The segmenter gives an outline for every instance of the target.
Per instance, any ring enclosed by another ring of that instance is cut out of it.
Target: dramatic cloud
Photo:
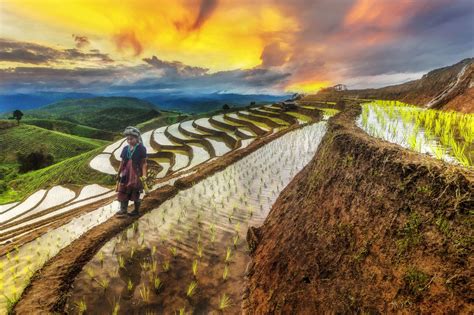
[[[24,93],[38,91],[76,91],[109,94],[138,95],[147,95],[155,93],[170,92],[181,93],[185,92],[192,93],[211,93],[217,91],[223,91],[240,93],[255,92],[278,92],[278,90],[271,90],[275,86],[285,84],[290,74],[279,71],[264,69],[256,69],[221,71],[210,74],[207,69],[193,67],[177,62],[168,62],[160,60],[154,56],[147,59],[147,63],[139,66],[125,67],[110,66],[98,69],[91,68],[55,69],[44,67],[19,67],[0,70],[0,93],[15,91]]]
[[[193,30],[199,29],[211,15],[214,10],[216,9],[218,2],[217,0],[201,0],[201,2],[198,15],[196,19],[191,28]]]
[[[134,32],[132,31],[124,31],[114,36],[113,38],[118,49],[120,51],[132,50],[134,55],[134,56],[138,56],[142,53],[143,49],[141,42],[138,40]]]
[[[159,59],[155,56],[152,56],[152,58],[145,58],[142,60],[156,68],[164,70],[166,76],[173,76],[171,77],[182,76],[184,77],[189,76],[193,76],[191,77],[202,75],[208,72],[210,70],[206,68],[188,66],[179,61],[168,62]]]
[[[0,61],[14,62],[32,64],[38,64],[47,63],[56,59],[60,52],[55,49],[32,43],[20,42],[4,39],[0,39]]]
[[[75,48],[71,49],[58,49],[33,43],[4,39],[0,39],[0,61],[30,64],[52,64],[61,62],[82,61],[89,61],[101,63],[110,63],[114,61],[106,54],[101,53],[97,50],[92,50],[89,52],[83,52]]]
[[[262,54],[261,53],[262,66],[265,67],[280,66],[284,64],[287,60],[288,54],[288,52],[282,49],[280,43],[272,43],[264,47]]]
[[[474,6],[471,0],[290,0],[234,1],[229,0],[123,1],[111,7],[108,1],[95,1],[79,0],[68,2],[67,6],[58,7],[55,0],[43,0],[41,6],[33,6],[29,0],[18,0],[5,5],[5,10],[0,9],[0,18],[8,18],[8,31],[0,32],[0,36],[16,39],[0,41],[0,61],[4,69],[13,67],[12,63],[37,66],[50,65],[55,68],[80,69],[102,68],[107,70],[103,77],[96,77],[88,70],[75,82],[84,90],[88,82],[101,83],[91,87],[114,91],[148,91],[169,89],[254,91],[299,91],[312,92],[324,86],[343,82],[351,88],[374,87],[411,80],[432,69],[453,64],[465,58],[474,56]],[[37,42],[24,34],[25,22],[41,26]],[[55,44],[62,27],[66,36],[61,49]],[[39,81],[53,86],[53,80],[62,80],[56,75]],[[70,33],[82,35],[73,35],[75,48],[70,41]],[[38,13],[35,18],[27,13],[33,10]],[[63,86],[70,78],[57,84]],[[92,76],[95,80],[87,80],[86,75]],[[13,87],[21,82],[11,82]],[[93,50],[89,40],[93,39]]]
[[[259,93],[274,92],[276,91],[268,88],[281,84],[285,84],[287,79],[291,75],[288,73],[278,72],[266,69],[251,69],[247,70],[240,70],[222,71],[210,74],[199,75],[199,78],[193,77],[181,76],[171,77],[167,76],[159,77],[148,77],[126,84],[115,84],[110,88],[114,91],[142,93],[151,94],[155,93],[168,92],[205,93],[210,93],[218,91],[223,92],[248,93]]]
[[[352,88],[374,87],[403,82],[431,69],[452,64],[474,55],[474,7],[471,0],[450,1],[446,0],[419,0],[385,1],[375,0],[337,1],[321,0],[317,1],[295,0],[290,3],[286,1],[278,2],[282,9],[293,15],[300,14],[300,31],[295,36],[291,45],[294,49],[291,58],[286,64],[287,70],[292,73],[291,83],[314,81],[329,81],[335,83],[346,83]],[[368,76],[380,76],[384,81],[368,80]]]

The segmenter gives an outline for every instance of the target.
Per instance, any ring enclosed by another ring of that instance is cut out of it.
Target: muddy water
[[[245,270],[249,259],[245,237],[248,227],[261,225],[280,192],[289,182],[312,158],[325,131],[325,121],[289,133],[263,147],[241,160],[188,189],[180,192],[177,196],[141,218],[131,227],[107,243],[84,268],[75,280],[66,308],[69,313],[80,313],[80,303],[92,314],[109,314],[116,310],[121,314],[156,313],[171,313],[182,311],[199,314],[216,313],[223,307],[226,313],[239,313]],[[190,290],[195,282],[195,290]],[[224,297],[229,299],[224,304]]]

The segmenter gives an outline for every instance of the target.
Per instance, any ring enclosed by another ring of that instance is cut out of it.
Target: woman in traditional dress
[[[126,136],[128,145],[123,148],[120,156],[122,160],[121,161],[118,173],[118,178],[119,184],[117,189],[118,193],[117,198],[120,203],[120,211],[117,212],[118,215],[138,216],[141,202],[140,195],[143,191],[143,184],[146,180],[147,168],[147,163],[146,159],[147,153],[146,147],[143,145],[140,132],[137,128],[130,126],[124,130],[123,135]],[[130,213],[127,212],[129,200],[134,202],[134,210]]]

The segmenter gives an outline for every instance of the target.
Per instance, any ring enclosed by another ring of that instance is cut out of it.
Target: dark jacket
[[[145,146],[141,143],[139,143],[134,152],[131,158],[132,160],[132,164],[137,173],[141,178],[142,174],[142,168],[144,159],[146,159],[147,155],[147,150]],[[123,148],[123,149],[120,156],[121,157],[123,162],[122,167],[124,167],[124,166],[128,160],[127,153],[129,145],[128,145]]]

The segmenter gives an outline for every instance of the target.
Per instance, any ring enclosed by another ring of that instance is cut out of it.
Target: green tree
[[[25,115],[19,110],[15,110],[13,113],[13,117],[10,119],[14,119],[17,120],[17,124],[19,125],[20,121],[21,120],[23,115]]]

